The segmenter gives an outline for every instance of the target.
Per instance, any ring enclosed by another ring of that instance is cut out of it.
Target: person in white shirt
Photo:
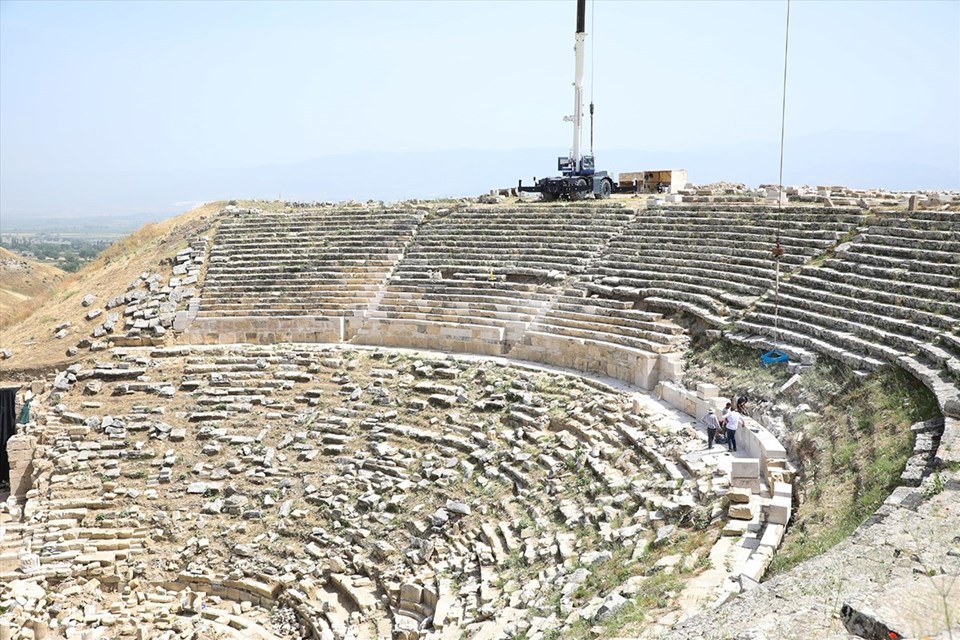
[[[732,411],[727,414],[725,427],[726,429],[728,451],[737,452],[736,435],[737,429],[744,424],[744,420],[741,414],[736,411]]]

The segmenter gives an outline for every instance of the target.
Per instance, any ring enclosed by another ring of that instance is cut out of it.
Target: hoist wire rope
[[[590,80],[590,102],[593,103],[594,95],[594,89],[595,75],[594,71],[595,67],[595,54],[594,56],[596,39],[595,30],[595,0],[591,0],[591,29],[590,33],[591,41],[591,48],[590,57],[591,61]]]
[[[776,245],[773,252],[776,266],[774,324],[774,334],[775,348],[779,349],[780,343],[779,316],[780,296],[779,292],[780,284],[780,264],[783,251],[781,244],[782,209],[784,200],[783,181],[783,172],[785,137],[785,121],[788,67],[789,38],[790,22],[790,0],[787,0],[783,73],[780,146],[778,190],[778,207],[776,233]]]
[[[595,61],[595,44],[596,40],[595,33],[595,0],[591,0],[591,30],[589,35],[591,39],[590,64],[590,154],[594,156],[594,109]]]

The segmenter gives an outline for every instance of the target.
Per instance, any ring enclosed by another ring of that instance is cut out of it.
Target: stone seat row
[[[836,339],[846,341],[853,336],[857,347],[869,355],[880,357],[891,362],[901,355],[921,353],[929,360],[944,368],[952,355],[935,344],[936,338],[919,338],[903,332],[910,329],[905,323],[893,322],[885,323],[882,318],[853,313],[840,315],[831,315],[796,304],[794,299],[782,299],[779,314],[781,324],[786,319],[796,320],[805,324],[831,330]],[[762,318],[767,321],[772,321],[774,316],[774,304],[768,300],[758,304],[754,312],[746,317],[754,320]],[[868,320],[868,325],[857,320]]]
[[[859,243],[866,245],[884,245],[898,247],[908,247],[919,250],[928,251],[951,251],[950,246],[956,244],[959,232],[955,230],[914,230],[909,228],[888,226],[871,226],[868,230],[860,235]]]
[[[839,213],[835,210],[828,212],[822,210],[796,210],[779,214],[775,211],[758,209],[754,207],[733,207],[728,209],[720,207],[697,207],[665,208],[661,207],[640,212],[639,216],[646,220],[687,222],[696,223],[701,222],[712,223],[719,220],[732,221],[742,221],[748,224],[761,224],[773,226],[803,228],[838,229],[844,226],[851,227],[861,224],[866,219],[860,211],[853,213]]]
[[[348,241],[336,241],[327,236],[316,241],[300,237],[293,237],[274,241],[270,239],[254,238],[240,242],[225,241],[217,245],[211,252],[211,257],[217,260],[232,257],[237,257],[257,252],[297,255],[310,254],[322,254],[326,251],[335,250],[343,254],[346,259],[378,259],[395,252],[405,241],[406,237],[388,236],[379,241],[369,236]]]
[[[852,270],[860,265],[870,266],[880,269],[886,269],[891,274],[897,271],[909,271],[921,273],[930,273],[950,276],[956,274],[957,266],[949,263],[931,261],[922,259],[918,256],[908,258],[852,252],[847,252],[851,259],[845,262],[850,265]]]
[[[220,280],[209,285],[209,291],[205,291],[204,304],[217,300],[227,300],[233,298],[252,298],[286,296],[303,294],[314,297],[327,296],[334,298],[343,297],[372,296],[379,288],[379,283],[373,278],[344,278],[340,277],[318,278],[313,277],[301,283],[287,278],[269,278],[253,279],[246,287],[240,286],[231,280]]]
[[[302,236],[306,237],[317,236],[342,237],[347,238],[358,237],[366,230],[373,235],[385,237],[410,233],[423,221],[420,216],[401,219],[345,219],[332,221],[288,220],[283,218],[255,221],[239,224],[225,220],[220,223],[220,229],[230,233],[233,238],[253,236],[276,237]]]
[[[280,302],[268,305],[241,304],[229,305],[213,305],[202,310],[197,317],[246,317],[259,316],[282,317],[334,317],[347,316],[352,317],[363,316],[368,304],[365,300],[352,304],[337,304],[323,303],[298,305],[290,302]]]
[[[422,255],[428,257],[438,254],[457,256],[461,253],[476,255],[489,255],[493,253],[516,253],[522,255],[549,255],[591,256],[601,243],[572,245],[570,236],[547,240],[542,236],[529,242],[513,237],[492,240],[472,235],[468,238],[461,240],[449,238],[439,241],[418,238],[406,253],[413,259]]]
[[[639,248],[628,245],[608,252],[594,264],[598,269],[608,267],[630,268],[634,265],[658,265],[670,260],[672,265],[679,266],[695,261],[705,262],[725,271],[739,271],[741,266],[748,270],[763,269],[775,272],[776,264],[772,256],[772,245],[753,249],[741,247],[733,254],[702,248],[655,245]],[[781,257],[781,271],[786,267],[800,267],[812,256],[791,252]]]
[[[214,274],[239,269],[248,270],[252,268],[267,271],[281,271],[286,267],[295,266],[313,269],[334,268],[363,268],[380,267],[386,269],[396,261],[400,253],[365,254],[353,256],[348,253],[340,253],[333,251],[272,254],[254,251],[249,253],[217,256],[211,259],[210,269]]]
[[[685,236],[698,233],[718,235],[734,241],[746,238],[760,237],[766,239],[776,237],[778,229],[776,223],[765,221],[755,223],[745,220],[718,219],[709,223],[686,221],[664,221],[643,219],[630,227],[629,233],[634,235],[641,230],[649,235],[670,235]],[[826,229],[821,223],[795,223],[791,225],[783,224],[780,228],[782,238],[799,242],[823,242],[832,243],[844,237],[850,230],[849,225],[837,224],[828,224]]]
[[[695,266],[679,267],[672,265],[655,264],[636,265],[631,268],[621,269],[603,267],[597,268],[597,275],[602,283],[620,286],[643,288],[652,284],[675,283],[705,284],[717,288],[719,291],[739,295],[756,297],[768,290],[774,279],[773,272],[768,279],[761,279],[731,271],[719,273],[715,264],[714,268]]]
[[[390,280],[383,295],[396,295],[402,297],[425,296],[437,296],[441,299],[456,300],[463,296],[478,296],[491,295],[518,299],[523,302],[549,299],[550,294],[544,291],[541,284],[505,281],[500,279],[455,280],[442,278],[438,280],[406,279]]]
[[[933,340],[954,326],[955,320],[949,316],[933,313],[908,306],[896,305],[872,300],[863,296],[854,298],[842,293],[835,293],[822,288],[811,288],[799,286],[795,278],[781,284],[780,292],[781,302],[837,316],[851,315],[863,317],[864,321],[874,322],[892,328],[898,325],[920,339]]]
[[[846,341],[833,339],[836,333],[807,323],[788,319],[781,319],[776,329],[772,317],[763,317],[737,321],[737,329],[768,337],[771,344],[778,346],[793,345],[805,347],[834,359],[856,370],[872,370],[884,364],[884,360],[868,354],[857,346],[853,340]]]
[[[248,290],[308,291],[323,291],[334,293],[341,291],[376,291],[380,286],[380,282],[385,274],[380,274],[380,278],[374,277],[378,274],[362,274],[326,273],[305,273],[302,277],[292,278],[285,274],[241,274],[236,278],[220,277],[204,285],[204,293],[227,293]],[[247,282],[247,287],[241,286],[241,282]]]
[[[426,270],[413,268],[401,270],[399,267],[393,272],[390,287],[422,283],[426,287],[430,287],[430,283],[441,281],[456,283],[465,287],[477,282],[494,283],[514,283],[522,279],[528,284],[536,284],[530,280],[546,283],[545,284],[566,276],[569,268],[561,268],[557,265],[541,264],[537,263],[525,266],[516,266],[506,261],[501,261],[496,266],[479,264],[467,265],[434,265]]]
[[[650,251],[664,250],[693,252],[698,254],[735,256],[742,255],[756,257],[769,256],[775,245],[774,237],[757,241],[731,237],[730,233],[701,233],[691,232],[687,237],[673,236],[652,236],[640,237],[626,236],[616,239],[604,256],[628,253],[644,255]],[[782,239],[781,244],[786,252],[782,259],[783,262],[802,263],[808,258],[826,248],[829,244],[819,241],[812,241],[808,244],[804,245],[793,242],[789,239]]]
[[[400,291],[392,290],[385,291],[376,309],[388,310],[425,312],[431,310],[447,310],[466,314],[485,311],[508,313],[532,314],[545,304],[549,296],[542,293],[536,296],[522,296],[500,295],[500,291],[481,288],[458,287],[454,290],[440,288],[432,292],[428,290],[421,290],[417,296],[400,297]]]
[[[368,308],[369,302],[364,299],[348,299],[332,301],[323,300],[311,301],[302,301],[297,298],[284,299],[280,298],[269,302],[259,302],[254,300],[238,301],[227,303],[212,303],[200,310],[198,317],[244,317],[254,315],[287,316],[353,316],[362,315],[362,311]]]
[[[571,230],[552,229],[545,227],[541,229],[501,229],[487,233],[476,229],[449,230],[443,229],[425,229],[417,236],[410,248],[429,252],[433,252],[459,248],[501,248],[505,250],[523,248],[563,248],[588,252],[606,245],[609,239],[617,235],[618,230],[612,230],[608,233],[582,232]]]
[[[901,225],[899,220],[894,225],[888,220],[878,220],[869,226],[869,236],[881,238],[877,243],[888,243],[899,238],[917,240],[925,240],[942,241],[945,233],[956,233],[955,229],[950,228],[954,223],[945,223],[940,227],[926,228],[906,227]]]
[[[300,237],[273,240],[256,237],[240,242],[223,241],[213,248],[210,256],[219,260],[225,257],[234,257],[260,251],[295,255],[323,253],[323,250],[335,249],[344,254],[346,259],[377,259],[394,252],[402,245],[406,238],[388,235],[379,241],[369,236],[348,241],[334,241],[328,236],[314,241]]]
[[[321,223],[325,222],[334,223],[344,220],[360,220],[369,219],[373,221],[392,220],[403,220],[419,217],[423,212],[416,210],[382,209],[341,209],[332,211],[310,210],[299,211],[290,213],[275,213],[267,212],[252,214],[229,215],[224,217],[223,224],[245,224],[260,225],[265,221],[284,221],[292,224],[301,223]]]
[[[468,207],[463,210],[468,213],[484,215],[493,212],[497,212],[505,214],[530,213],[544,215],[565,214],[584,215],[602,213],[609,213],[614,214],[632,211],[624,203],[609,201],[599,203],[595,201],[586,201],[574,204],[567,202],[556,203],[545,206],[539,204],[531,206],[532,205],[519,204],[515,206],[505,206],[494,209],[474,206]]]
[[[656,333],[683,334],[683,329],[675,324],[663,322],[662,314],[633,309],[630,303],[623,301],[609,301],[613,302],[621,302],[623,306],[613,307],[600,304],[601,300],[597,298],[589,298],[562,296],[553,303],[546,317],[597,322],[615,326],[621,326],[636,330],[643,330]]]
[[[622,223],[634,217],[635,213],[630,209],[623,209],[608,211],[599,210],[579,212],[573,211],[550,211],[534,209],[530,210],[514,211],[500,209],[481,211],[467,209],[437,217],[433,222],[448,224],[472,224],[492,226],[499,224],[534,224],[543,222],[554,225],[565,225],[579,226],[594,221],[600,224],[608,225]]]
[[[626,210],[614,216],[594,215],[558,215],[541,213],[533,214],[500,214],[482,213],[476,214],[464,211],[438,217],[429,221],[425,226],[431,229],[443,229],[448,231],[470,227],[493,232],[504,229],[527,230],[540,228],[549,229],[580,230],[596,230],[613,229],[634,219],[633,211]]]
[[[201,310],[208,309],[218,305],[225,305],[255,303],[271,304],[282,301],[310,304],[340,305],[347,303],[369,303],[372,297],[373,291],[366,289],[354,289],[339,291],[326,289],[306,290],[286,290],[278,288],[262,288],[252,287],[245,291],[215,291],[207,299]]]
[[[807,269],[791,276],[789,282],[809,289],[827,291],[847,296],[853,300],[865,299],[897,306],[901,306],[960,319],[960,301],[954,293],[940,287],[870,277],[825,267],[817,269]]]
[[[780,209],[776,207],[756,206],[732,207],[708,206],[660,207],[654,210],[661,215],[676,216],[687,218],[704,218],[721,217],[728,218],[732,216],[747,215],[758,215],[774,219],[793,220],[825,221],[829,223],[835,223],[856,224],[863,220],[863,214],[859,209],[847,208],[824,209],[808,207],[784,207]]]
[[[719,324],[723,322],[730,311],[724,303],[722,295],[718,296],[715,289],[708,287],[690,287],[685,285],[681,287],[669,287],[647,286],[641,289],[635,289],[634,296],[642,298],[645,305],[681,310],[703,318],[715,324]],[[584,285],[591,292],[604,297],[611,297],[615,295],[615,288],[597,283],[591,282]],[[734,299],[735,306],[743,306],[747,302]]]
[[[224,237],[218,242],[219,246],[228,248],[245,246],[260,241],[271,246],[294,240],[307,245],[318,245],[331,244],[347,246],[356,246],[362,244],[365,239],[379,241],[371,246],[394,243],[400,238],[412,236],[416,229],[415,227],[395,229],[374,226],[369,228],[363,227],[352,229],[321,229],[312,227],[301,230],[278,229],[274,228],[266,229],[249,228],[243,229],[221,227],[217,232]]]
[[[497,318],[503,321],[527,321],[538,311],[541,305],[536,302],[524,303],[507,299],[491,302],[487,299],[472,299],[451,301],[439,299],[428,299],[416,302],[405,300],[385,297],[376,308],[370,312],[369,317],[420,317],[424,314],[440,316],[455,322],[457,317],[472,318]]]
[[[369,317],[373,319],[412,320],[454,324],[461,322],[465,324],[501,327],[510,322],[527,323],[533,315],[525,310],[509,311],[497,311],[477,309],[454,309],[439,307],[430,308],[386,307],[369,313]]]
[[[960,287],[960,276],[955,275],[956,270],[946,265],[916,261],[907,262],[903,268],[893,268],[860,262],[855,262],[833,258],[826,260],[822,263],[822,268],[850,274],[853,279],[863,275],[870,279],[890,281],[898,285],[905,282],[928,285],[949,289],[955,289]]]
[[[591,340],[596,343],[620,347],[625,346],[643,353],[665,353],[675,350],[676,333],[633,330],[618,324],[609,324],[548,316],[532,322],[524,330],[524,335],[535,335],[550,334]],[[526,322],[532,320],[529,314],[493,312],[485,312],[472,309],[468,311],[454,314],[399,312],[381,309],[373,314],[376,316],[399,319],[405,319],[440,324],[461,323],[466,325],[501,326],[508,321]]]
[[[586,239],[581,236],[573,236],[568,233],[551,236],[544,234],[538,234],[529,238],[525,238],[506,232],[493,237],[487,237],[472,232],[462,237],[449,235],[436,239],[419,235],[407,252],[416,255],[417,253],[430,254],[471,251],[484,254],[492,251],[504,252],[547,251],[565,251],[588,255],[593,253],[606,243],[603,239]]]
[[[601,316],[594,318],[585,313],[555,313],[551,312],[536,320],[536,325],[541,327],[548,326],[553,327],[555,332],[563,333],[567,330],[576,331],[580,330],[609,335],[617,335],[667,346],[673,345],[678,337],[682,335],[674,331],[674,326],[663,323],[656,324],[653,329],[633,327],[623,322],[607,322],[612,318]]]
[[[909,212],[900,212],[896,215],[890,216],[878,216],[870,224],[885,226],[904,226],[905,224],[914,229],[920,229],[939,228],[945,230],[956,229],[955,225],[960,218],[956,212],[948,211],[940,211],[932,209],[925,209]]]
[[[452,308],[439,306],[429,307],[416,307],[393,305],[381,305],[377,310],[370,312],[369,317],[402,320],[413,320],[455,324],[460,322],[471,325],[502,326],[507,322],[528,322],[533,314],[531,309],[519,309],[512,311],[501,311],[473,308]]]
[[[386,253],[388,249],[401,245],[413,235],[413,230],[396,233],[383,232],[372,229],[366,232],[362,229],[351,235],[329,233],[284,233],[280,234],[268,233],[230,234],[230,230],[220,230],[219,234],[225,234],[212,249],[212,255],[230,254],[260,248],[275,250],[290,250],[338,247],[349,252],[355,252],[366,250],[376,253]]]
[[[373,283],[377,284],[390,269],[386,267],[356,268],[339,269],[322,266],[316,267],[309,265],[305,268],[294,265],[282,265],[272,268],[261,268],[251,265],[230,268],[211,275],[204,284],[225,287],[232,287],[252,280],[273,285],[322,285],[334,283],[367,285]]]
[[[746,307],[762,293],[757,289],[737,283],[726,282],[719,278],[705,278],[694,275],[680,274],[667,275],[660,272],[648,272],[636,270],[630,272],[640,277],[634,278],[617,275],[618,286],[610,289],[610,293],[628,290],[634,297],[645,298],[651,295],[661,295],[668,298],[675,296],[694,302],[694,298],[684,298],[684,293],[699,294],[711,302],[706,305],[719,312],[722,302],[737,308]],[[602,291],[596,287],[602,283],[590,283],[594,291]]]
[[[253,232],[280,234],[287,232],[300,232],[311,233],[315,231],[336,232],[347,234],[354,233],[359,229],[369,228],[373,230],[386,229],[401,229],[415,227],[421,220],[422,216],[405,216],[401,217],[375,216],[352,217],[342,216],[322,218],[312,217],[298,217],[281,215],[262,218],[248,218],[239,220],[225,219],[220,223],[221,228],[237,233]]]
[[[774,283],[776,272],[775,263],[769,255],[758,258],[739,256],[710,256],[690,255],[685,258],[678,257],[672,252],[659,252],[655,259],[644,263],[644,268],[657,270],[690,271],[698,273],[708,273],[715,278],[719,269],[723,268],[723,280],[729,279],[750,286],[767,289]],[[621,264],[611,258],[590,272],[606,278],[614,278],[619,269],[628,274],[637,263],[629,258]]]
[[[677,348],[663,336],[647,332],[633,332],[622,327],[614,327],[600,323],[591,323],[567,321],[554,317],[547,317],[531,323],[528,329],[529,333],[544,333],[560,335],[568,337],[589,339],[601,343],[630,347],[645,352],[659,354],[673,352]]]
[[[272,267],[271,262],[288,261],[297,264],[306,262],[319,268],[327,266],[332,267],[384,267],[392,265],[400,254],[399,248],[393,252],[374,252],[366,251],[358,253],[354,253],[347,251],[341,252],[334,250],[315,251],[307,250],[297,252],[289,251],[285,253],[269,254],[253,249],[248,253],[213,256],[210,261],[211,265],[215,265],[215,270],[228,268],[237,262],[249,262],[264,268]],[[265,256],[269,258],[269,262],[264,260]]]
[[[957,245],[956,241],[950,243],[944,242],[903,240],[894,244],[877,244],[870,242],[877,240],[878,236],[868,236],[861,242],[852,243],[846,250],[849,254],[865,254],[871,256],[904,260],[916,260],[918,252],[922,255],[924,260],[930,262],[939,262],[960,268],[960,256],[948,248]],[[914,246],[922,242],[924,246]],[[932,249],[926,245],[936,246]]]
[[[532,292],[544,284],[556,281],[566,276],[568,272],[579,273],[587,268],[568,264],[531,263],[521,266],[513,262],[502,259],[495,263],[481,264],[442,264],[428,265],[426,269],[421,265],[408,269],[396,268],[387,284],[388,288],[416,285],[436,289],[438,283],[443,282],[455,287],[469,287],[490,284],[528,284]]]
[[[526,252],[518,249],[509,251],[493,249],[489,251],[450,251],[432,254],[417,251],[409,254],[396,266],[399,272],[411,270],[422,271],[423,267],[440,269],[445,268],[476,267],[488,267],[494,264],[508,264],[515,267],[529,266],[534,268],[567,270],[566,267],[585,267],[592,262],[593,256],[577,251],[556,250],[533,250]]]
[[[243,286],[228,280],[226,284],[214,283],[209,285],[209,293],[218,293],[221,299],[231,296],[243,297],[268,295],[272,291],[286,295],[301,293],[305,294],[320,293],[334,297],[346,295],[361,296],[379,290],[379,283],[366,279],[343,279],[326,278],[322,279],[311,279],[304,282],[290,282],[286,279],[278,280],[276,284],[268,281],[254,286]]]
[[[401,311],[406,310],[424,312],[431,309],[466,310],[498,312],[508,312],[518,309],[526,308],[539,309],[544,303],[540,301],[520,301],[514,298],[499,298],[487,296],[478,296],[467,299],[458,298],[452,299],[448,297],[402,298],[386,295],[380,302],[378,309]]]

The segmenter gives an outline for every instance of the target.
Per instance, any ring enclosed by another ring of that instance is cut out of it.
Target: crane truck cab
[[[569,157],[559,157],[557,170],[561,172],[561,176],[540,179],[533,187],[521,187],[521,191],[538,192],[542,194],[542,200],[551,201],[559,199],[580,200],[592,195],[598,199],[609,198],[613,191],[613,181],[606,171],[595,171],[594,156],[590,155],[583,155],[577,164]]]

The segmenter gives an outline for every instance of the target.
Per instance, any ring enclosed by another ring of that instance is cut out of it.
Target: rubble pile
[[[90,332],[67,350],[67,356],[75,356],[81,349],[96,352],[104,351],[113,346],[147,346],[164,344],[168,330],[186,325],[187,317],[196,315],[198,308],[198,282],[206,259],[208,242],[207,236],[198,236],[191,240],[189,246],[177,252],[169,261],[169,274],[145,271],[127,285],[126,291],[99,302],[95,295],[88,293],[79,302],[87,310],[82,319],[83,326],[77,328],[81,333]],[[54,327],[53,338],[62,340],[74,333],[72,322],[61,322]]]
[[[666,425],[635,409],[629,397],[594,383],[557,373],[518,369],[499,362],[344,348],[279,345],[266,347],[182,347],[113,349],[103,360],[80,362],[39,387],[43,401],[19,441],[33,447],[29,488],[18,502],[16,491],[0,512],[3,545],[0,554],[0,624],[36,637],[437,638],[542,638],[579,624],[594,625],[626,608],[656,573],[696,574],[703,551],[684,552],[672,547],[720,533],[701,529],[725,517],[726,474],[704,466],[699,477],[676,463],[698,440],[690,426]]]

